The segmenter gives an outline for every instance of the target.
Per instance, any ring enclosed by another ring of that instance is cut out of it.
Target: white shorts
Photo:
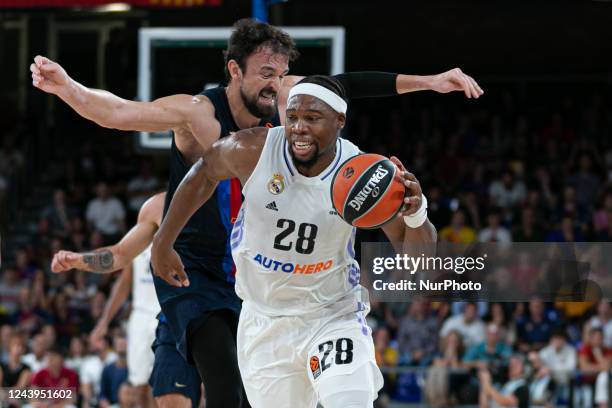
[[[127,330],[127,338],[128,342],[127,353],[128,379],[131,385],[135,386],[139,386],[147,384],[153,368],[154,358],[154,354],[151,348],[155,338],[155,333],[158,322],[155,315],[135,309],[131,313],[128,321]]]
[[[238,363],[249,402],[253,408],[287,407],[296,408],[313,408],[325,397],[339,392],[366,391],[370,393],[372,402],[383,385],[383,379],[375,361],[374,347],[370,328],[366,325],[363,313],[353,313],[339,317],[307,318],[303,316],[289,317],[269,317],[256,312],[243,304],[237,335]],[[351,382],[342,380],[359,369],[360,376],[353,376]]]

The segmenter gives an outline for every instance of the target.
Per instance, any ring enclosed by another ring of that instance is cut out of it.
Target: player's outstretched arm
[[[59,64],[43,56],[36,56],[30,67],[32,74],[32,82],[34,86],[48,93],[57,95],[80,115],[104,127],[123,130],[146,131],[161,131],[180,128],[189,126],[190,111],[194,108],[193,97],[189,95],[174,95],[158,99],[152,102],[137,102],[124,99],[104,90],[87,88],[70,77]]]
[[[407,224],[404,217],[408,217],[427,216],[422,211],[426,211],[426,207],[421,208],[426,204],[422,202],[422,192],[420,184],[414,175],[407,171],[399,159],[395,157],[391,157],[391,159],[401,171],[408,194],[404,200],[404,209],[398,213],[396,218],[382,227],[389,240],[394,246],[396,251],[410,255],[418,256],[424,252],[432,252],[437,241],[437,231],[431,222],[427,219],[420,225],[412,227]]]
[[[373,71],[351,72],[334,75],[343,85],[349,99],[354,99],[372,97],[382,97],[419,91],[432,91],[443,93],[458,91],[464,92],[467,98],[479,98],[484,92],[477,82],[469,75],[465,74],[460,68],[455,68],[442,73],[433,75],[413,75]],[[285,76],[283,80],[281,90],[279,94],[279,106],[283,106],[286,101],[286,97],[291,87],[305,77],[299,76]]]
[[[152,197],[143,204],[138,216],[137,224],[116,244],[112,246],[96,249],[90,252],[78,253],[62,250],[55,254],[52,261],[51,270],[56,273],[63,272],[73,269],[79,269],[97,273],[110,273],[123,268],[127,265],[150,244],[159,225],[163,208],[165,192]]]
[[[484,92],[475,80],[470,76],[464,73],[458,67],[435,75],[411,75],[372,71],[352,72],[334,75],[343,85],[349,99],[355,99],[373,97],[385,97],[412,92],[429,90],[441,93],[447,93],[455,91],[463,91],[467,98],[479,98]],[[279,112],[283,112],[286,106],[289,89],[305,77],[291,75],[284,77],[278,97]]]
[[[236,177],[244,184],[254,169],[262,150],[267,132],[267,128],[256,128],[243,130],[219,140],[192,167],[181,182],[173,197],[165,217],[153,241],[151,261],[154,273],[171,285],[178,287],[188,286],[189,282],[178,254],[173,249],[173,244],[181,231],[191,217],[212,195],[219,181]]]

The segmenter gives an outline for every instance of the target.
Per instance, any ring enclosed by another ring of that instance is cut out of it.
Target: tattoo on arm
[[[91,267],[92,271],[97,272],[110,272],[113,270],[114,258],[113,254],[110,250],[104,249],[93,252],[83,254],[83,262]]]

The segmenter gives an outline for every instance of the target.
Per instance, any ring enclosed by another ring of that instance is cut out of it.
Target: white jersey
[[[150,267],[151,251],[151,244],[145,250],[136,257],[133,262],[132,305],[134,310],[137,310],[152,314],[155,316],[160,312],[160,306],[156,294],[154,286],[153,278]]]
[[[294,166],[284,134],[283,126],[269,129],[259,161],[243,188],[244,201],[233,228],[231,239],[232,252],[236,267],[236,293],[246,304],[261,313],[271,316],[288,316],[323,311],[327,314],[344,313],[366,309],[367,300],[362,300],[362,289],[359,285],[359,265],[354,259],[354,246],[355,229],[341,219],[333,209],[330,193],[331,182],[335,172],[345,160],[359,153],[359,149],[349,141],[339,138],[336,147],[336,156],[328,168],[315,177],[302,176]]]

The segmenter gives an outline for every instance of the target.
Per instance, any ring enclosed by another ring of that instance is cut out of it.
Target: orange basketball
[[[339,168],[335,174],[331,184],[331,196],[334,208],[346,222],[356,227],[368,229],[377,228],[389,221],[398,213],[402,206],[405,193],[405,187],[399,170],[396,165],[384,156],[376,154],[361,154],[346,160]]]

